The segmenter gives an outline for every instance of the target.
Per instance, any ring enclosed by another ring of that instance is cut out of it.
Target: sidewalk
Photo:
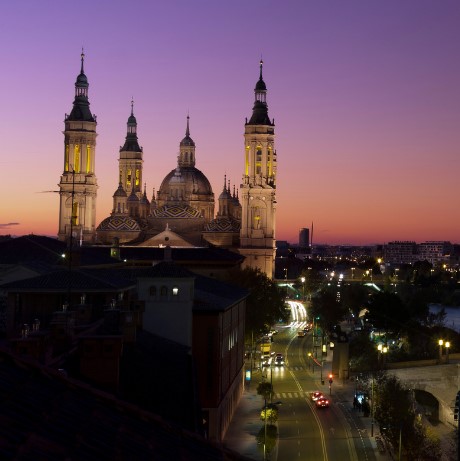
[[[257,386],[261,379],[261,370],[255,370],[252,375],[252,382],[245,385],[245,389],[226,434],[224,440],[223,445],[242,455],[255,460],[259,460],[263,459],[263,453],[259,449],[257,445],[256,437],[264,423],[260,418],[260,413],[263,406],[262,397],[257,394]]]

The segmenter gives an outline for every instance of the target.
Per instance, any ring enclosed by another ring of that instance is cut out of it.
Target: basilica
[[[262,76],[263,64],[261,60],[259,78],[255,87],[255,99],[251,117],[244,124],[244,149],[242,153],[243,176],[241,186],[232,188],[225,176],[217,202],[217,212],[214,192],[205,174],[197,168],[196,145],[190,134],[190,119],[187,115],[184,139],[180,141],[177,163],[164,178],[157,192],[153,191],[149,200],[144,180],[143,151],[139,144],[133,100],[127,123],[125,142],[119,151],[118,166],[118,178],[114,178],[113,208],[110,214],[101,223],[96,222],[97,183],[95,163],[96,156],[97,118],[89,109],[88,80],[84,70],[84,54],[82,54],[80,71],[75,84],[75,96],[71,112],[65,116],[64,145],[64,168],[60,180],[59,239],[87,245],[114,244],[149,247],[195,247],[216,246],[236,251],[245,257],[244,265],[260,269],[271,278],[273,274],[275,250],[276,172],[277,161],[274,143],[274,122],[269,118],[266,98],[267,88]]]

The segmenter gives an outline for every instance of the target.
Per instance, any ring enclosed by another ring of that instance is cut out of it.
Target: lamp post
[[[439,345],[439,363],[442,363],[442,347],[444,343],[443,339],[439,339],[438,343]]]
[[[272,359],[270,359],[270,383],[271,387],[270,398],[270,404],[272,404],[273,390],[273,366]]]
[[[374,373],[372,373],[371,395],[372,402],[371,411],[371,437],[373,437],[374,433]]]
[[[266,447],[267,429],[267,401],[265,397],[264,402],[264,437],[263,456],[263,460],[265,461],[266,459]]]
[[[288,298],[288,294],[287,277],[287,270],[289,269],[285,268],[284,267],[284,272],[285,284],[286,294],[286,298]]]
[[[301,280],[303,287],[303,301],[305,301],[305,282],[306,280],[304,276],[303,277],[302,275]]]
[[[445,342],[446,354],[446,363],[449,363],[449,354],[450,342],[448,341]]]

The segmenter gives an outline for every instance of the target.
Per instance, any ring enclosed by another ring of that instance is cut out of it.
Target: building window
[[[150,286],[149,291],[150,296],[151,296],[155,297],[157,293],[156,286]]]
[[[179,292],[179,288],[177,287],[173,287],[172,292],[173,296],[177,296]]]
[[[166,286],[162,286],[160,291],[160,295],[163,297],[166,297],[167,295],[167,288]]]
[[[87,150],[86,165],[86,173],[90,173],[91,171],[91,148],[88,144],[87,146]]]
[[[66,145],[65,148],[65,171],[68,172],[69,170],[69,145]]]
[[[78,144],[74,146],[74,170],[76,173],[80,173],[80,144],[79,146]]]

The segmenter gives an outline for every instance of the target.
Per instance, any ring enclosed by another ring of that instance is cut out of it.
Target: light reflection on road
[[[308,317],[305,306],[302,302],[297,301],[287,300],[286,303],[290,306],[291,312],[291,322],[289,326],[292,328],[297,328],[306,324]]]

